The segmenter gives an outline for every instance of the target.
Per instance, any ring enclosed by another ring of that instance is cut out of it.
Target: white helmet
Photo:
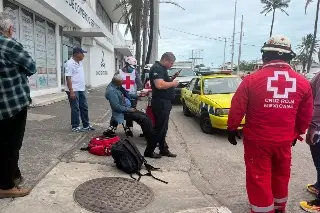
[[[285,36],[281,35],[277,35],[269,38],[269,39],[264,45],[261,49],[261,52],[267,52],[272,51],[280,53],[278,54],[285,53],[290,54],[294,56],[295,58],[295,54],[292,50],[291,45],[291,41]]]
[[[137,61],[134,57],[130,56],[128,57],[127,58],[126,56],[125,61],[129,66],[134,67],[137,65]]]

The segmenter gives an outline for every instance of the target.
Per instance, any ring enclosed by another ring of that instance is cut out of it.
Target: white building
[[[29,81],[31,88],[31,97],[55,93],[63,91],[65,84],[63,65],[72,55],[72,48],[76,46],[81,47],[88,52],[83,62],[86,75],[86,83],[87,87],[95,87],[105,85],[109,83],[116,69],[123,65],[123,58],[132,54],[119,31],[117,24],[123,15],[121,9],[114,10],[120,0],[29,0],[0,0],[0,10],[10,15],[14,21],[15,29],[15,33],[14,37],[23,44],[25,49],[29,52],[36,62],[38,72],[34,76],[30,77]]]

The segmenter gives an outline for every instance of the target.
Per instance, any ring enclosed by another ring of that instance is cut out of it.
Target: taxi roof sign
[[[219,75],[223,74],[224,75],[231,75],[232,73],[232,71],[230,70],[220,70],[218,71],[202,72],[198,72],[199,74],[203,76],[214,75]]]

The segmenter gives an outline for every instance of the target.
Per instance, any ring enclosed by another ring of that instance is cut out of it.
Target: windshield
[[[168,75],[171,76],[172,76],[181,69],[181,71],[179,75],[179,77],[195,76],[195,75],[192,69],[190,68],[173,68],[169,70],[168,71]]]
[[[204,79],[203,84],[203,91],[205,95],[216,94],[222,94],[235,93],[235,92],[240,84],[241,83],[241,79],[238,77],[229,77],[225,78],[216,78]]]

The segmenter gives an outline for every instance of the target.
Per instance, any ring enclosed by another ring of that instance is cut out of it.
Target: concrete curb
[[[174,213],[232,213],[228,208],[224,207],[207,207],[209,208],[204,208],[194,209],[184,210],[176,212]]]

